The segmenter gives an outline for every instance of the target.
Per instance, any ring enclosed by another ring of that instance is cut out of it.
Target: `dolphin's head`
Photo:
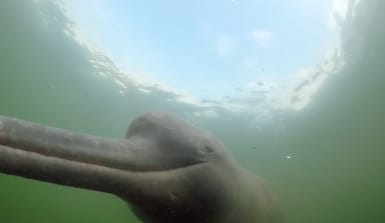
[[[229,180],[227,172],[236,171],[234,162],[228,154],[225,146],[213,136],[170,114],[161,112],[154,112],[145,114],[132,121],[125,138],[132,144],[132,148],[136,149],[137,166],[131,168],[141,171],[134,182],[138,183],[136,190],[131,190],[125,195],[131,203],[133,210],[140,218],[150,222],[175,222],[194,223],[199,222],[206,223],[213,222],[214,216],[223,215],[218,213],[228,209],[232,198],[229,194],[231,181],[236,181],[237,176]]]
[[[224,145],[218,140],[208,133],[198,129],[190,124],[168,113],[160,112],[153,112],[142,115],[134,120],[131,124],[126,135],[126,139],[133,145],[131,150],[136,150],[137,165],[141,165],[136,167],[140,170],[165,170],[181,168],[199,164],[220,162],[223,160],[231,159],[227,152]]]
[[[197,222],[208,223],[223,210],[227,210],[234,193],[230,191],[237,179],[237,174],[231,174],[234,178],[229,178],[229,172],[236,170],[234,163],[226,151],[225,146],[209,134],[167,113],[157,112],[143,114],[133,121],[127,131],[126,139],[116,140],[76,133],[10,118],[0,117],[0,172],[66,185],[112,193],[126,200],[138,216],[145,222],[152,223]]]

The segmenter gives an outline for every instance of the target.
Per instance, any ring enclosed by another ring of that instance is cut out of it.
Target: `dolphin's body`
[[[133,121],[129,128],[125,140],[116,140],[70,132],[12,118],[0,117],[0,172],[65,185],[112,193],[127,201],[135,214],[145,223],[280,223],[281,217],[275,200],[264,182],[238,165],[229,155],[224,145],[212,136],[167,113],[154,112],[142,115]]]

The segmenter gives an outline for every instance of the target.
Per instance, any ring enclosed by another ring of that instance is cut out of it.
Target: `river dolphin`
[[[160,112],[152,112],[144,114],[133,120],[124,139],[112,139],[77,133],[8,117],[0,116],[0,172],[53,183],[111,193],[127,201],[132,211],[145,223],[281,223],[282,219],[280,209],[274,196],[265,182],[239,165],[229,154],[225,145],[211,135],[168,113]]]

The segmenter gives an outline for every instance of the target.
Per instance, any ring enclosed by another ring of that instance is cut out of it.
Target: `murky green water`
[[[145,93],[135,84],[126,83],[127,89],[118,84],[121,78],[111,67],[103,66],[95,69],[95,55],[63,32],[67,20],[55,6],[49,3],[39,4],[26,0],[2,0],[0,6],[0,114],[16,117],[70,130],[109,137],[122,138],[130,121],[140,113],[151,110],[162,110],[171,111],[218,136],[242,164],[272,182],[280,196],[289,222],[298,223],[385,222],[385,99],[385,52],[384,39],[385,19],[382,13],[385,9],[383,1],[363,0],[357,15],[357,21],[348,43],[347,65],[337,74],[330,78],[317,95],[312,104],[302,111],[281,113],[263,124],[249,122],[254,119],[253,115],[230,112],[218,107],[209,108],[220,115],[216,118],[193,115],[204,112],[208,109],[178,101],[176,95],[159,91],[156,87],[146,86],[150,93]],[[0,179],[0,222],[27,222],[139,222],[131,213],[123,201],[111,195],[34,181],[1,174]],[[108,60],[99,57],[99,62]]]

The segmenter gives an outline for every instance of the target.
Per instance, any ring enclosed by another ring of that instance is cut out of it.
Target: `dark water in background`
[[[177,95],[161,91],[155,87],[146,87],[151,93],[143,93],[135,84],[128,82],[124,95],[114,79],[122,78],[114,70],[107,66],[96,68],[91,59],[108,63],[108,58],[95,55],[62,31],[69,21],[54,4],[42,1],[38,4],[28,0],[1,0],[0,5],[0,114],[16,117],[53,126],[91,134],[119,138],[123,137],[130,121],[140,113],[151,110],[164,110],[171,111],[218,136],[230,149],[236,159],[259,175],[271,181],[282,200],[289,222],[298,223],[385,222],[385,47],[383,42],[385,31],[384,0],[362,0],[357,10],[357,15],[349,33],[345,35],[346,58],[347,64],[342,70],[327,81],[310,106],[299,112],[282,113],[260,128],[255,128],[250,125],[253,115],[230,112],[218,107],[209,108],[218,112],[219,118],[209,119],[192,115],[208,109],[176,101]],[[95,222],[139,222],[129,211],[125,203],[111,195],[39,182],[0,174],[0,222]],[[286,159],[287,154],[294,158]],[[102,71],[106,76],[98,75]]]

